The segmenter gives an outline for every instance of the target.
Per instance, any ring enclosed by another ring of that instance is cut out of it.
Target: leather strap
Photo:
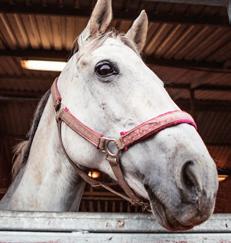
[[[52,85],[51,89],[52,97],[54,106],[56,113],[60,108],[62,99],[60,93],[58,89],[57,83],[58,79],[58,77],[56,77]]]
[[[119,156],[117,157],[112,157],[108,156],[107,159],[109,162],[111,167],[114,174],[117,179],[118,183],[131,200],[132,204],[137,204],[141,203],[141,201],[139,197],[137,197],[137,196],[130,187],[127,182],[124,178],[124,177],[123,173],[121,169],[120,160]]]
[[[101,137],[103,137],[103,134],[100,133],[93,130],[84,124],[74,116],[73,116],[69,110],[66,107],[57,112],[57,119],[59,119],[66,123],[66,125],[70,127],[70,128],[81,136],[88,141],[97,147],[99,146]]]
[[[143,140],[153,135],[166,128],[174,126],[180,124],[185,123],[189,124],[193,126],[197,129],[197,128],[196,124],[191,116],[187,113],[180,110],[174,110],[176,111],[171,111],[158,116],[151,119],[145,122],[126,132],[122,132],[121,138],[120,138],[118,142],[118,147],[119,145],[121,150],[122,149],[127,148],[133,144],[141,140]]]

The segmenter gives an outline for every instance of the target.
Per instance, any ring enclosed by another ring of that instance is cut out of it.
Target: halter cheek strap
[[[57,121],[59,138],[64,152],[69,161],[74,167],[81,178],[94,187],[100,186],[123,198],[133,204],[140,205],[144,208],[150,207],[148,203],[139,198],[129,186],[123,175],[120,164],[120,154],[125,151],[134,144],[144,140],[156,134],[160,131],[173,126],[184,123],[197,127],[192,117],[187,113],[180,110],[176,110],[167,112],[142,123],[129,131],[121,132],[119,139],[107,138],[103,134],[92,129],[84,124],[71,113],[67,107],[62,108],[62,99],[57,86],[57,78],[56,78],[51,88],[51,92],[56,113],[56,119]],[[95,146],[97,149],[106,154],[106,158],[108,161],[119,184],[126,194],[126,195],[116,191],[102,182],[100,182],[89,177],[84,170],[80,169],[75,162],[73,162],[67,153],[63,144],[61,132],[62,122],[63,122],[75,132]]]

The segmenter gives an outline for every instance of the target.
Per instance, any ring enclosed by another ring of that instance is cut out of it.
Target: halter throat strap
[[[142,205],[145,209],[148,205],[148,203],[139,198],[130,187],[124,178],[120,163],[120,154],[125,151],[134,144],[144,140],[156,134],[163,129],[184,123],[190,124],[196,128],[197,127],[192,117],[188,113],[178,110],[167,112],[142,123],[134,128],[128,131],[120,133],[120,137],[118,139],[108,138],[101,133],[92,129],[83,123],[71,113],[67,107],[63,106],[61,96],[57,86],[57,78],[56,78],[51,88],[51,93],[56,114],[56,118],[58,127],[59,138],[64,152],[69,161],[73,166],[80,177],[94,187],[100,186],[125,199],[134,205]],[[116,191],[102,182],[100,182],[89,177],[86,172],[78,167],[77,163],[73,162],[67,153],[63,144],[61,128],[62,128],[62,121],[75,132],[92,144],[102,152],[106,154],[106,158],[108,161],[119,184],[126,194],[125,195]]]

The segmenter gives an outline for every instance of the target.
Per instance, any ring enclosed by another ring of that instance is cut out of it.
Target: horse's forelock
[[[125,45],[129,47],[133,50],[138,54],[140,54],[139,53],[134,42],[126,37],[125,34],[121,33],[114,29],[112,30],[107,32],[103,34],[99,34],[93,38],[89,40],[88,47],[89,50],[87,51],[92,51],[96,49],[102,45],[106,40],[108,38],[117,38],[121,40]],[[78,44],[78,37],[74,40],[71,54],[71,56],[77,52],[78,52],[79,49]]]

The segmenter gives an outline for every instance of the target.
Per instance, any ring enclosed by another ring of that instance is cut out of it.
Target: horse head
[[[120,132],[129,130],[139,124],[152,118],[171,111],[180,110],[165,90],[163,83],[150,68],[145,65],[140,55],[145,44],[148,27],[148,19],[146,14],[143,10],[127,32],[123,34],[113,31],[107,31],[112,19],[112,8],[110,0],[98,0],[86,27],[77,39],[77,50],[70,59],[58,79],[57,84],[63,103],[71,110],[72,114],[89,127],[111,137],[119,136]],[[200,136],[194,126],[186,123],[182,123],[164,129],[147,139],[133,145],[121,155],[121,165],[125,180],[133,191],[141,197],[149,200],[152,211],[163,226],[171,230],[183,230],[188,229],[205,221],[213,212],[218,184],[216,166]],[[67,125],[62,124],[62,138],[65,149],[71,159],[81,166],[89,168],[95,168],[107,174],[112,178],[117,180],[104,154],[98,150],[90,143],[70,129]]]

